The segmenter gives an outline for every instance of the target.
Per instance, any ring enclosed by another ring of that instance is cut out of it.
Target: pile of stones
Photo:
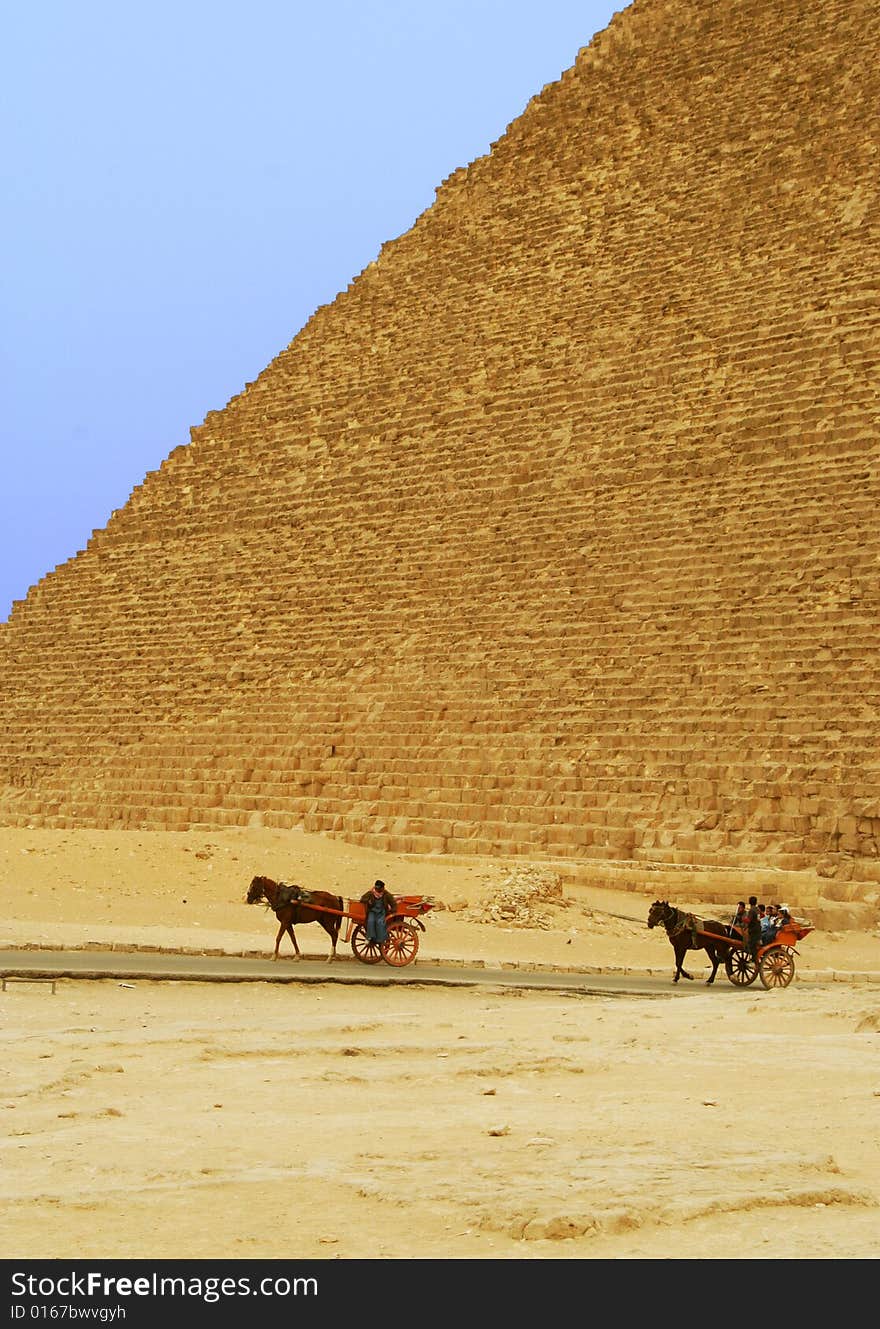
[[[554,925],[550,907],[564,904],[561,877],[554,871],[531,866],[516,867],[502,880],[489,899],[482,904],[468,909],[465,916],[476,922],[511,927],[534,928],[550,928]]]

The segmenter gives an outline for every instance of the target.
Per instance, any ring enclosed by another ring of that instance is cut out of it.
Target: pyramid
[[[880,634],[880,333],[880,11],[873,0],[633,0],[525,110],[486,155],[442,182],[432,206],[312,319],[253,383],[203,421],[75,556],[34,586],[0,630],[0,821],[9,825],[170,829],[256,825],[313,830],[392,853],[521,856],[578,864],[810,872],[857,898],[876,899],[880,874]]]

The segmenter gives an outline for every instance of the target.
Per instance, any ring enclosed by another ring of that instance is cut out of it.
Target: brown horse
[[[264,901],[275,913],[280,925],[276,938],[273,959],[278,960],[281,941],[285,933],[289,936],[295,951],[294,959],[300,960],[301,956],[294,930],[295,925],[318,922],[331,938],[332,950],[327,961],[332,962],[336,957],[336,950],[344,906],[342,898],[326,892],[308,890],[299,886],[275,881],[267,876],[254,876],[250,884],[246,898],[248,904]]]
[[[676,984],[681,976],[691,981],[693,976],[683,969],[683,961],[688,949],[706,950],[713,970],[707,981],[707,985],[713,984],[720,963],[724,961],[730,949],[729,945],[713,942],[706,933],[728,936],[727,927],[715,920],[702,920],[671,905],[666,901],[654,901],[649,911],[646,925],[650,928],[663,924],[674,950],[676,967],[673,980]]]

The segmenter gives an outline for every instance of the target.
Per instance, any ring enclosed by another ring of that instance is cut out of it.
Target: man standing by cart
[[[381,945],[387,940],[387,917],[396,911],[396,903],[394,897],[386,890],[384,881],[376,880],[372,889],[364,893],[360,898],[360,902],[365,908],[365,929],[368,941]]]

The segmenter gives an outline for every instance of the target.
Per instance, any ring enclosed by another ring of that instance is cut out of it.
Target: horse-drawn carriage
[[[294,930],[295,925],[318,922],[330,938],[332,946],[330,960],[336,959],[337,945],[343,920],[346,924],[342,942],[350,944],[355,957],[364,964],[375,964],[383,961],[395,967],[404,967],[415,960],[419,947],[419,931],[426,931],[420,917],[435,906],[432,897],[416,895],[395,895],[395,909],[386,919],[387,938],[382,944],[371,941],[367,936],[365,924],[365,907],[360,901],[342,898],[327,892],[306,889],[294,884],[279,882],[264,876],[254,876],[245,899],[247,903],[263,902],[274,912],[279,923],[273,958],[277,960],[282,937],[288,935],[293,945],[296,959],[301,957]]]
[[[685,951],[702,949],[707,952],[713,970],[706,984],[713,984],[718,967],[723,963],[728,978],[735,986],[748,987],[759,977],[765,989],[786,987],[793,981],[795,970],[796,944],[814,930],[811,924],[789,919],[780,927],[772,939],[758,947],[756,955],[752,954],[741,933],[715,920],[703,920],[664,901],[654,901],[649,912],[647,923],[649,928],[662,924],[675,951],[676,968],[673,981],[678,983],[679,977],[692,978],[683,968]]]
[[[346,901],[344,942],[349,942],[356,958],[365,964],[375,964],[382,960],[391,965],[401,967],[410,964],[415,958],[419,948],[419,931],[426,931],[420,917],[434,906],[430,897],[398,895],[395,899],[396,909],[387,919],[387,940],[381,944],[368,940],[365,925],[365,906],[359,901],[350,900]]]

